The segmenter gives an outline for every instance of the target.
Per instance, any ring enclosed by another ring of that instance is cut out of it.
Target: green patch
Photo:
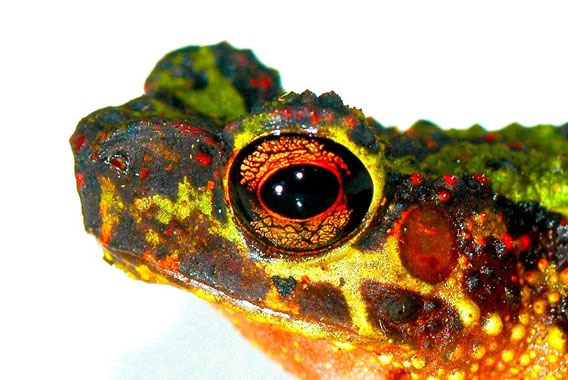
[[[173,72],[188,63],[184,61],[184,53],[179,52],[170,59],[173,64],[173,68],[163,69],[156,71],[151,75],[153,87],[174,94],[188,109],[192,109],[209,116],[222,123],[239,118],[247,113],[246,106],[243,99],[230,80],[224,76],[215,63],[215,57],[209,47],[203,47],[188,53],[191,60],[191,69],[196,72],[205,71],[207,80],[207,86],[195,90],[192,78],[185,76],[174,76]]]
[[[533,150],[529,152],[515,151],[503,144],[480,144],[461,143],[444,147],[438,152],[427,156],[419,165],[419,171],[430,177],[437,177],[450,173],[460,176],[478,173],[484,173],[489,177],[494,191],[514,201],[536,201],[554,211],[568,213],[568,167],[567,154]]]

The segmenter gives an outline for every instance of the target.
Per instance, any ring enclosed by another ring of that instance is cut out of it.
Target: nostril
[[[119,172],[119,174],[127,174],[130,167],[130,162],[129,158],[126,154],[122,153],[116,153],[114,154],[108,158],[107,162]]]

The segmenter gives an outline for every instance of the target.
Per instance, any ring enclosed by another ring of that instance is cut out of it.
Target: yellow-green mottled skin
[[[78,187],[87,231],[94,234],[103,246],[106,259],[136,279],[179,286],[221,306],[243,334],[299,378],[350,379],[562,379],[568,377],[566,346],[568,325],[568,126],[537,126],[529,129],[516,124],[491,133],[476,125],[467,130],[442,130],[428,121],[420,121],[405,132],[384,127],[355,108],[346,107],[336,94],[283,94],[277,72],[262,65],[251,52],[225,44],[184,48],[166,55],[147,78],[144,95],[121,106],[104,108],[82,119],[71,139]],[[235,200],[234,164],[253,142],[274,139],[284,143],[280,136],[344,147],[361,162],[371,181],[370,197],[360,222],[324,245],[298,253],[263,237],[251,225]]]

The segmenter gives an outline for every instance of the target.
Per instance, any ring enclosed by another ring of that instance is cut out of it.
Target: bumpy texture
[[[82,119],[71,139],[77,182],[87,231],[95,235],[103,246],[105,259],[137,279],[182,287],[220,306],[242,333],[290,371],[305,379],[568,379],[567,342],[568,320],[568,128],[543,125],[527,128],[514,124],[492,133],[476,125],[467,130],[443,130],[423,120],[404,132],[382,126],[356,109],[345,106],[336,94],[283,94],[277,72],[262,65],[251,52],[223,44],[184,48],[164,56],[145,83],[146,94],[121,106],[102,109]]]

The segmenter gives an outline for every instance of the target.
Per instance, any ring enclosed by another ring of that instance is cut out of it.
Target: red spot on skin
[[[356,125],[357,121],[355,118],[351,117],[346,117],[344,120],[345,125],[348,127],[352,127]]]
[[[145,179],[148,175],[148,168],[144,167],[143,166],[142,170],[141,170],[139,175],[140,179]]]
[[[414,173],[410,175],[410,182],[414,185],[419,185],[423,180],[423,176],[418,173]]]
[[[560,225],[562,226],[566,226],[568,223],[566,219],[561,219],[560,221]]]
[[[288,119],[292,116],[292,112],[290,108],[283,108],[281,111],[282,117],[286,118],[284,119]]]
[[[213,173],[214,177],[214,178],[218,178],[219,177],[219,173],[216,171]]]
[[[513,282],[517,282],[519,278],[518,277],[517,275],[513,275],[511,278],[511,279]]]
[[[450,200],[451,198],[451,194],[448,190],[444,189],[443,189],[439,191],[438,196],[441,201],[446,202]]]
[[[207,184],[207,188],[210,192],[211,191],[213,190],[215,186],[215,182],[213,181],[208,181]]]
[[[171,236],[173,234],[173,230],[171,228],[167,228],[169,229],[164,230],[164,234],[167,236]]]
[[[143,254],[144,259],[151,263],[167,269],[173,270],[174,271],[179,269],[179,260],[176,258],[169,256],[164,259],[159,259],[154,256],[150,251],[145,251]]]
[[[489,184],[489,178],[484,174],[474,174],[473,177],[476,181],[485,186]]]
[[[173,169],[173,164],[168,164],[170,165],[166,166],[165,170],[168,171],[174,170]]]
[[[259,84],[260,88],[264,90],[269,89],[272,85],[272,81],[270,77],[268,75],[264,74],[260,76]]]
[[[86,139],[86,137],[84,136],[80,136],[75,140],[74,149],[76,151],[78,151],[81,147],[85,141]]]
[[[512,238],[511,236],[507,234],[503,234],[501,237],[501,240],[504,244],[506,249],[509,250],[513,248],[514,247],[514,243]]]
[[[519,241],[521,245],[521,248],[523,251],[528,249],[529,248],[531,243],[531,239],[528,235],[524,234],[519,237]]]
[[[79,192],[84,183],[84,175],[79,173],[75,175],[77,187],[77,189]]]
[[[445,174],[443,178],[444,181],[447,185],[451,186],[455,185],[458,181],[460,179],[456,176],[451,174]]]
[[[487,142],[491,143],[496,141],[499,137],[499,135],[495,133],[488,133],[484,136],[484,140]]]
[[[311,116],[311,123],[314,124],[318,124],[319,122],[319,117],[316,111],[313,111],[312,115]]]
[[[263,90],[269,89],[272,85],[272,81],[270,77],[266,74],[262,74],[259,78],[252,78],[250,81],[251,86],[254,87],[258,87]]]
[[[402,263],[411,275],[432,284],[445,280],[451,273],[457,262],[456,234],[447,213],[441,208],[431,205],[427,205],[411,209],[402,224],[399,235],[399,253]]]
[[[203,152],[198,151],[196,154],[196,158],[198,162],[202,165],[207,166],[211,165],[212,161],[212,157],[207,154]]]

